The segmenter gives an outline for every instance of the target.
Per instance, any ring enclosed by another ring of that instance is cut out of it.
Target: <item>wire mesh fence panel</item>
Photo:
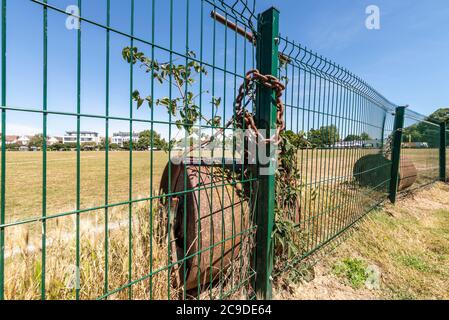
[[[440,176],[440,125],[430,121],[426,117],[415,112],[409,109],[405,109],[404,128],[402,134],[401,156],[400,165],[400,180],[404,181],[409,180],[404,184],[412,186],[406,190],[412,190],[439,180]],[[401,190],[401,182],[399,184]]]
[[[236,155],[232,134],[240,124],[225,125],[234,115],[235,97],[247,71],[255,67],[255,45],[240,35],[253,33],[256,20],[253,1],[172,1],[146,1],[78,0],[68,7],[67,1],[12,1],[2,0],[2,156],[0,284],[0,299],[200,299],[255,298],[250,283],[254,277],[251,260],[255,228],[252,223],[253,187],[255,179]],[[32,118],[40,139],[33,154],[7,153],[7,138],[22,119]],[[14,26],[22,11],[32,16],[26,32],[35,34],[36,41],[29,45],[26,53],[37,58],[29,60],[31,70],[39,80],[24,77],[20,83],[13,75],[20,72],[14,57],[22,57],[27,37],[19,41]],[[19,88],[36,94],[25,101],[17,93]],[[217,134],[213,147],[201,144]],[[211,13],[225,19],[224,23],[210,17]],[[252,102],[244,105],[252,112]],[[56,132],[62,137],[53,141]]]
[[[391,165],[387,155],[388,148],[384,148],[387,138],[392,131],[393,119],[391,112],[394,106],[360,79],[341,67],[300,45],[281,37],[280,44],[281,48],[279,77],[288,84],[285,95],[287,134],[293,142],[296,151],[289,155],[295,162],[298,169],[296,183],[292,185],[277,181],[277,224],[282,226],[284,221],[293,221],[297,230],[295,243],[290,243],[294,250],[280,245],[277,254],[278,270],[283,270],[294,265],[331,241],[365,215],[368,211],[386,198],[389,186]]]

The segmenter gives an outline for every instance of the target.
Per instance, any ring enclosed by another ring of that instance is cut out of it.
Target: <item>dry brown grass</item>
[[[172,287],[168,271],[163,268],[168,262],[167,247],[158,245],[150,224],[149,201],[142,201],[132,205],[131,259],[129,255],[129,205],[118,206],[109,209],[109,283],[108,290],[124,288],[108,298],[115,299],[126,299],[130,297],[137,299],[149,299],[163,299],[179,297],[179,293]],[[308,250],[326,240],[332,230],[326,227],[329,221],[342,225],[351,221],[363,207],[372,205],[378,194],[371,194],[344,184],[352,175],[352,166],[359,157],[376,150],[303,150],[300,157],[303,179],[310,183],[310,188],[303,193],[304,214],[302,218],[304,233],[309,235]],[[6,295],[8,299],[39,299],[42,268],[42,222],[34,222],[16,226],[10,226],[5,229],[6,248]],[[7,153],[6,166],[6,223],[41,217],[42,212],[42,153]],[[47,254],[45,260],[47,299],[73,299],[75,295],[70,286],[76,262],[76,235],[75,216],[71,215],[47,220]],[[81,299],[94,299],[104,294],[105,269],[105,210],[82,212],[80,228]],[[47,216],[74,210],[76,206],[76,153],[49,152],[47,166]],[[104,205],[105,191],[105,152],[82,152],[81,157],[81,191],[80,195],[81,209]],[[132,199],[142,199],[150,196],[150,173],[153,168],[153,195],[157,193],[162,172],[168,157],[164,152],[154,152],[154,162],[150,161],[150,152],[134,152],[133,156],[132,179]],[[109,203],[127,202],[129,197],[129,152],[111,152],[109,162]],[[248,294],[246,285],[233,292],[240,282],[251,275],[248,266],[249,248],[242,253],[244,268],[239,264],[226,271],[217,287],[204,294],[204,298],[213,298],[231,292],[234,298],[243,297]],[[410,150],[407,156],[414,155],[419,163],[427,161],[425,155],[429,150]],[[145,279],[134,284],[131,291],[125,288],[129,281],[129,261],[131,260],[131,280]],[[436,204],[429,199],[425,206],[430,208]],[[149,273],[162,269],[150,278]],[[360,199],[357,203],[346,199]],[[312,193],[319,194],[314,200]]]
[[[362,222],[358,226],[352,237],[341,246],[331,255],[318,264],[315,270],[315,280],[298,286],[292,286],[289,292],[278,289],[277,298],[304,299],[449,299],[449,186],[442,184],[437,185],[415,193],[400,200],[396,206],[387,205],[381,210],[372,214]],[[359,259],[370,265],[378,266],[382,272],[381,289],[372,291],[364,288],[355,289],[347,285],[347,280],[336,276],[332,270],[335,265],[347,258]]]
[[[79,242],[79,257],[80,299],[98,299],[108,292],[108,299],[179,299],[182,295],[182,290],[175,288],[172,271],[168,267],[170,259],[165,241],[157,238],[157,220],[158,200],[154,200],[151,213],[149,201],[136,202],[130,206],[126,204],[108,208],[108,225],[107,232],[105,221],[106,213],[104,209],[80,213],[80,234],[77,242],[76,214],[48,218],[46,229],[46,252],[43,260],[42,235],[42,221],[8,226],[5,230],[5,257],[5,299],[24,299],[29,300],[41,298],[41,279],[45,260],[45,299],[75,299],[76,273],[76,247]],[[7,172],[18,179],[7,177],[7,223],[40,217],[42,196],[41,156],[37,153],[7,153]],[[76,193],[72,188],[76,178],[75,153],[48,153],[47,215],[52,215],[75,209]],[[248,236],[242,244],[243,248],[238,259],[221,273],[213,288],[204,292],[200,298],[215,299],[223,296],[236,299],[248,296],[248,279],[252,273],[249,267],[252,237]],[[81,180],[81,198],[82,208],[89,208],[104,205],[104,154],[96,152],[82,153]],[[109,203],[126,202],[129,196],[129,154],[125,152],[110,153]],[[133,200],[150,197],[150,152],[133,153]],[[153,166],[153,195],[157,195],[162,171],[167,161],[166,153],[155,152]],[[105,278],[107,274],[109,284],[105,292]],[[108,267],[106,268],[106,252],[108,252]],[[104,246],[108,238],[108,251]],[[130,228],[130,207],[132,224]]]
[[[150,215],[147,205],[140,205],[134,208],[132,233],[131,280],[146,278],[132,286],[131,290],[124,288],[129,282],[129,228],[126,210],[112,210],[110,213],[108,243],[109,248],[108,269],[108,290],[124,289],[108,297],[111,299],[150,299],[150,278],[152,282],[151,293],[153,299],[177,298],[178,292],[173,288],[167,271],[158,272],[152,277],[147,277],[151,271],[155,272],[168,264],[167,249],[159,243],[154,235],[150,237]],[[40,232],[30,232],[30,228],[21,226],[8,229],[6,236],[7,241],[6,250],[8,256],[6,260],[5,270],[6,284],[5,282],[6,299],[41,299],[42,251]],[[48,224],[45,276],[46,274],[46,299],[74,299],[76,283],[76,237],[74,216],[52,220]],[[96,299],[104,295],[105,269],[105,237],[103,212],[95,212],[87,218],[81,218],[80,249],[80,299]],[[168,295],[169,285],[171,293]]]

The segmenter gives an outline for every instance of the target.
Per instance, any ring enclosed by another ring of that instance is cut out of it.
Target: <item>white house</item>
[[[123,147],[124,143],[129,143],[131,139],[131,136],[129,132],[117,132],[119,133],[114,133],[112,139],[112,143],[115,144],[120,145],[118,146]],[[137,143],[139,140],[139,134],[134,132],[132,134],[132,139],[133,143]]]
[[[48,137],[47,142],[48,145],[51,146],[62,142],[63,139],[59,137]]]
[[[28,146],[28,145],[30,141],[30,138],[31,137],[23,135],[25,136],[22,136],[17,140],[18,144],[24,146]]]
[[[101,137],[100,139],[99,133],[95,132],[87,131],[81,131],[80,134],[80,143],[94,143],[99,144],[101,141]],[[69,143],[76,143],[78,142],[77,137],[77,131],[67,131],[65,136],[63,138],[63,142],[64,144]]]

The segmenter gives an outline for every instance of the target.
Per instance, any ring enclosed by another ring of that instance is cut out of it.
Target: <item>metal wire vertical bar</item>
[[[439,159],[440,177],[440,181],[445,182],[446,180],[446,124],[447,123],[443,122],[440,125],[440,134],[439,155]]]
[[[204,30],[204,0],[201,0],[200,17],[200,67],[203,68],[203,52]],[[198,192],[198,198],[197,231],[197,238],[201,240],[201,192]],[[202,106],[203,100],[203,74],[204,73],[200,72],[199,79],[199,114],[203,114],[203,110]],[[198,284],[197,293],[197,300],[200,300],[200,296],[202,287],[201,278],[201,271],[198,267],[197,274]],[[199,151],[199,158],[200,160],[198,164],[198,181],[201,181],[201,171],[202,149],[200,146]],[[202,135],[202,119],[200,116],[199,125],[199,134],[200,140]],[[199,267],[201,264],[201,253],[197,254],[197,263]],[[202,250],[202,241],[198,241],[198,250],[200,253]]]
[[[6,109],[2,108],[2,134],[1,139],[2,143],[1,148],[1,153],[2,157],[1,162],[1,201],[0,224],[4,226],[5,220],[5,211],[6,189]],[[6,91],[7,87],[6,82],[7,78],[6,67],[7,50],[6,49],[7,25],[6,21],[7,17],[7,0],[2,0],[2,58],[2,94],[1,101],[4,108],[6,105]],[[1,227],[0,230],[0,300],[4,300],[5,296],[5,284],[4,280],[5,264],[5,227]]]
[[[129,195],[128,214],[129,212],[128,221],[129,235],[128,244],[128,282],[131,283],[132,281],[132,249],[133,243],[132,238],[133,234],[132,225],[133,221],[132,214],[133,186],[133,120],[133,88],[134,78],[133,73],[134,69],[134,65],[132,62],[130,65],[130,90],[129,103],[130,109],[129,113],[130,115],[129,128],[130,132],[129,153]],[[130,42],[131,48],[134,48],[134,11],[135,0],[131,0],[131,15],[130,19],[131,23],[131,40]],[[128,294],[128,299],[132,301],[132,286],[130,284]],[[135,60],[134,59],[134,50],[131,50],[131,61]]]
[[[41,299],[45,301],[46,295],[46,288],[45,284],[46,278],[46,246],[47,224],[46,218],[47,212],[47,136],[47,104],[48,82],[47,84],[48,76],[48,70],[47,66],[48,58],[48,32],[47,34],[48,14],[46,5],[48,0],[44,0],[43,13],[43,113],[43,151],[42,186],[42,241],[42,249],[41,262],[42,266],[41,270]]]
[[[111,20],[110,13],[111,5],[110,0],[107,0],[107,25],[108,29],[106,31],[106,92],[105,129],[105,195],[104,193],[105,201],[105,206],[106,204],[104,215],[105,222],[104,224],[105,240],[104,248],[105,252],[104,269],[104,294],[108,293],[109,287],[109,210],[108,206],[109,202],[109,137],[109,124],[110,90],[110,31],[109,29]]]
[[[350,225],[353,221],[354,216],[357,216],[357,211],[354,205],[356,196],[352,187],[353,180],[354,178],[352,170],[355,155],[358,153],[358,147],[354,147],[349,150],[348,161],[349,162],[346,166],[346,176],[347,192],[348,204],[347,213],[348,219],[347,221]],[[354,103],[354,97],[352,88],[350,84],[349,84],[347,89],[348,93],[347,117],[346,121],[348,130],[347,129],[346,137],[351,134],[355,134],[361,131],[360,128],[361,124],[360,121],[357,121],[357,113],[358,111]],[[345,134],[339,140],[344,140]]]
[[[226,129],[223,133],[222,158],[222,176],[221,205],[221,214],[222,222],[221,239],[226,239],[225,229],[226,227],[225,223],[224,208],[224,201],[225,179],[225,169],[224,165],[225,151],[225,145]],[[223,87],[223,105],[226,106],[226,102],[227,72],[227,64],[228,32],[228,16],[226,11],[225,17],[226,21],[224,32],[224,65],[223,80],[225,85]],[[223,266],[224,260],[222,257],[220,264],[220,289],[220,300],[224,299],[223,298]],[[221,247],[221,255],[223,258],[225,254],[224,247],[224,242],[222,242]],[[226,109],[224,106],[223,111],[223,119],[226,119]]]
[[[154,103],[154,99],[151,99],[150,105],[151,113],[151,141],[150,164],[150,197],[153,198],[154,194],[153,185],[154,161]],[[150,239],[150,254],[150,268],[149,291],[149,299],[153,300],[153,239],[153,209],[153,199],[151,199],[150,202]],[[155,0],[152,0],[151,29],[152,27],[151,36],[151,60],[154,61],[155,55],[155,49],[154,45],[155,41]],[[151,97],[154,97],[154,77],[149,77],[151,78],[150,83]],[[154,74],[154,64],[151,64],[151,74]]]
[[[254,219],[253,214],[253,188],[253,184],[254,183],[250,182],[249,191],[249,196],[248,203],[250,204],[248,208],[250,216],[248,220],[252,223]],[[247,60],[247,55],[250,50],[248,50],[248,42],[244,40],[243,45],[243,53],[242,74],[246,73],[248,63]],[[255,263],[255,255],[249,252],[247,257],[248,261],[246,268],[243,272],[247,274],[251,273],[251,268]],[[241,170],[241,175],[240,177],[241,181],[245,181],[245,161],[242,161],[240,166]],[[240,213],[241,225],[241,229],[243,229],[243,221],[244,209],[241,205]],[[251,56],[253,57],[251,67],[254,68],[254,53],[255,49],[253,45],[251,45]],[[243,270],[243,264],[245,259],[243,256],[243,251],[241,251],[241,257],[240,266]],[[242,130],[242,135],[246,128],[245,120],[244,122],[242,119],[242,123],[240,123]],[[248,281],[247,288],[248,292],[254,289],[251,286],[251,281]],[[233,109],[233,115],[236,116],[235,103]],[[243,105],[246,106],[246,98],[244,97],[243,101]],[[241,142],[243,147],[245,143],[243,136]],[[253,235],[249,233],[248,237],[253,237]],[[253,176],[250,172],[250,178],[253,178]],[[247,27],[245,25],[245,31],[247,31]],[[234,126],[237,125],[234,120]],[[256,250],[252,250],[253,252]],[[242,245],[243,247],[243,240]]]
[[[350,154],[351,152],[349,148],[345,148],[343,154],[343,160],[340,161],[341,173],[340,178],[345,182],[341,188],[343,193],[343,197],[341,206],[342,210],[342,215],[343,217],[339,231],[343,229],[348,223],[348,212],[350,199],[349,192],[347,177],[347,169],[348,167],[347,162],[350,158]],[[343,108],[341,118],[341,127],[336,130],[340,130],[342,137],[350,133],[350,123],[348,123],[350,109],[349,100],[349,92],[347,84],[345,84],[344,89],[344,93]]]
[[[315,172],[314,176],[315,180],[313,185],[315,197],[314,201],[313,210],[316,216],[313,220],[313,224],[312,245],[316,246],[319,235],[318,231],[320,218],[320,213],[318,210],[320,199],[319,182],[320,178],[318,175],[318,166],[321,170],[321,157],[322,151],[328,146],[323,146],[324,149],[316,150],[315,155]],[[320,113],[321,97],[321,82],[322,80],[320,75],[315,74],[314,102],[314,122],[317,117],[317,127],[323,126],[319,119],[321,115]],[[318,78],[318,90],[317,87],[317,76]],[[318,192],[316,191],[318,186]]]
[[[183,196],[184,200],[183,201],[183,257],[187,257],[187,195],[186,192]],[[189,8],[189,0],[186,0],[186,22],[185,35],[186,39],[185,46],[186,51],[185,64],[185,70],[188,70],[189,56]],[[187,298],[187,290],[186,286],[187,280],[187,263],[188,262],[184,261],[183,266],[183,284],[184,282],[183,299],[186,300]],[[188,183],[187,180],[187,165],[188,164],[184,163],[184,186],[186,190]],[[188,81],[185,81],[184,96],[187,97],[188,93],[188,88],[189,84]],[[185,107],[188,107],[188,101],[185,102]]]
[[[326,148],[320,152],[319,157],[319,169],[318,188],[319,186],[317,203],[318,205],[317,214],[319,214],[319,233],[317,237],[317,244],[321,244],[324,240],[323,236],[324,236],[323,226],[325,225],[324,204],[323,198],[325,197],[324,183],[323,180],[324,173],[326,169],[326,153],[329,148]],[[326,114],[325,108],[326,104],[326,90],[327,80],[320,75],[320,90],[321,88],[321,81],[323,81],[322,97],[320,93],[320,102],[322,99],[322,111],[320,105],[319,107],[320,116],[322,119],[322,126],[328,126],[325,123],[325,119],[324,115]]]
[[[170,37],[169,42],[169,62],[170,66],[173,66],[173,0],[170,0],[169,17],[169,33]],[[171,152],[172,130],[172,115],[169,111],[169,154],[168,177],[168,190],[172,193],[172,179]],[[171,214],[172,198],[168,197],[168,210],[167,216],[168,226],[167,231],[168,247],[167,254],[168,262],[172,262],[171,241],[171,227],[172,227],[170,223],[171,219]],[[168,270],[167,275],[167,299],[171,301],[171,275],[173,267],[172,265]],[[172,95],[173,77],[171,71],[169,74],[169,100],[172,101]],[[174,262],[178,264],[178,261]]]
[[[351,129],[350,133],[354,134],[363,130],[363,125],[359,118],[360,116],[360,109],[357,104],[358,99],[358,95],[356,94],[351,85],[350,92],[350,107],[353,111],[350,119],[351,123]],[[358,215],[357,209],[359,209],[358,206],[361,205],[360,200],[357,204],[357,195],[359,194],[356,189],[351,187],[350,190],[353,196],[350,196],[350,207],[351,223],[357,219]],[[357,148],[351,152],[350,163],[351,165],[348,169],[348,178],[352,186],[354,182],[355,176],[352,168],[357,159],[361,157],[361,150]]]
[[[215,18],[213,21],[212,52],[212,86],[211,91],[212,97],[215,97],[215,87],[216,65],[216,32],[217,26]],[[211,301],[213,298],[213,249],[214,245],[213,241],[213,237],[210,237],[210,245],[211,249],[209,262],[210,275],[209,284],[209,294]],[[211,188],[210,192],[211,192],[209,204],[209,209],[212,214],[213,210],[213,191]],[[214,181],[215,168],[213,166],[210,170],[210,181]],[[210,218],[210,234],[213,234],[214,231],[213,226],[213,217],[211,213]],[[214,136],[215,123],[212,123],[211,130],[211,136]],[[211,102],[211,106],[212,114],[215,114],[214,102]],[[214,159],[214,147],[211,153],[211,158]]]
[[[338,190],[337,186],[338,180],[338,168],[337,166],[338,162],[338,158],[340,154],[338,149],[335,148],[333,153],[332,170],[332,182],[331,186],[332,190],[334,190],[332,199],[331,203],[330,212],[332,212],[333,219],[331,227],[331,238],[335,235],[336,230],[336,226],[338,222],[338,208],[336,207],[337,199],[340,196]],[[341,100],[340,93],[340,85],[337,81],[335,88],[334,87],[335,98],[332,110],[332,114],[334,115],[334,122],[338,122],[339,117],[338,110],[339,101]],[[340,72],[339,66],[338,71]]]
[[[234,64],[233,73],[234,71],[233,80],[233,97],[236,97],[237,93],[237,72],[238,50],[238,33],[234,31]],[[234,139],[235,135],[235,127],[233,127],[232,130],[233,141],[232,146],[232,157],[233,161],[232,168],[232,183],[234,187],[236,183],[235,175],[236,169],[236,152],[235,154],[236,148]],[[233,237],[232,248],[232,257],[234,258],[235,254],[235,238],[234,236],[236,232],[235,229],[235,217],[234,206],[232,206],[232,233]],[[243,208],[241,206],[240,211],[240,231],[243,232],[244,228],[243,224],[242,215]],[[240,237],[240,247],[239,256],[242,257],[242,248],[244,241],[244,237]],[[235,203],[235,189],[233,186],[232,191],[231,203]],[[233,273],[230,277],[234,277],[234,260],[232,259],[230,268]],[[240,265],[238,278],[242,281],[243,277],[241,265]],[[235,115],[234,106],[231,112],[234,117]],[[235,19],[235,23],[238,23],[237,19]],[[226,119],[224,110],[224,119]],[[227,137],[224,135],[224,139]],[[223,149],[226,149],[225,145]]]
[[[307,75],[308,71],[305,67],[303,74],[304,79],[302,89],[302,121],[301,128],[303,128],[304,132],[307,132],[310,128],[305,129],[306,123],[305,117],[306,109],[306,95],[307,79]],[[301,177],[304,177],[303,182],[304,180],[304,186],[307,186],[307,164],[304,164],[304,151],[307,155],[309,148],[308,144],[305,149],[301,150],[301,161],[300,159],[301,165]],[[305,197],[301,197],[300,204],[301,209],[307,205],[307,195],[303,196]],[[306,233],[306,219],[303,219],[303,225],[302,230]],[[307,247],[305,247],[305,251],[307,251]],[[304,176],[304,171],[306,172]]]
[[[76,218],[76,283],[75,296],[76,300],[80,299],[80,238],[80,215],[79,211],[80,209],[81,175],[81,144],[80,140],[81,122],[81,71],[82,53],[81,40],[82,35],[81,31],[82,25],[82,21],[80,18],[79,23],[79,28],[77,32],[77,153],[76,160],[77,164],[76,177],[76,211],[77,209]],[[78,0],[78,5],[80,16],[82,16],[82,0]]]
[[[310,209],[311,205],[311,184],[313,179],[312,174],[313,169],[309,168],[312,158],[314,152],[314,148],[310,149],[312,150],[307,150],[306,156],[306,160],[305,165],[306,169],[305,182],[306,180],[305,204],[306,210],[308,214],[307,223],[307,235],[306,246],[308,250],[311,250],[310,244],[311,228],[311,223],[313,216]],[[313,119],[311,124],[311,113],[313,117],[313,114],[311,109],[312,95],[311,96],[312,90],[313,76],[312,71],[309,70],[309,78],[307,96],[307,106],[304,107],[307,108],[307,130],[311,131],[313,129]],[[320,146],[314,146],[317,148]]]
[[[326,181],[324,182],[326,190],[325,202],[324,200],[323,203],[324,207],[323,210],[326,210],[325,225],[324,236],[324,240],[327,241],[329,237],[328,233],[331,220],[332,211],[330,213],[328,209],[329,207],[329,198],[331,197],[330,190],[331,189],[329,186],[331,183],[329,179],[331,172],[331,162],[330,160],[332,156],[333,152],[333,148],[329,148],[324,155],[325,167],[325,173]],[[329,121],[332,121],[332,117],[330,117],[331,97],[331,91],[333,84],[329,81],[328,91],[328,95],[326,105],[326,126],[329,126]],[[326,170],[327,166],[327,172]],[[332,99],[333,101],[333,96]]]
[[[349,197],[347,178],[347,162],[350,156],[350,148],[344,148],[343,152],[343,156],[340,162],[340,174],[339,176],[341,180],[340,185],[342,193],[342,197],[340,206],[342,219],[341,220],[339,231],[343,230],[348,223],[348,214],[350,195]],[[343,107],[341,117],[341,122],[339,130],[342,137],[350,133],[348,120],[349,116],[348,114],[349,110],[349,104],[348,87],[346,82],[343,87],[344,92],[343,99]]]

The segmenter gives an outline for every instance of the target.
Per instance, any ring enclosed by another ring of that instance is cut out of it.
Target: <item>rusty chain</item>
[[[285,130],[284,113],[285,109],[282,100],[283,91],[285,90],[285,85],[282,83],[275,77],[271,75],[262,75],[257,69],[249,71],[246,75],[244,82],[239,89],[239,93],[236,99],[235,107],[236,113],[236,120],[244,120],[247,127],[255,132],[258,137],[265,143],[271,143],[278,145],[282,142],[281,133]],[[267,139],[260,132],[256,125],[253,114],[250,113],[242,108],[243,100],[245,96],[249,96],[251,101],[255,99],[254,94],[257,82],[262,85],[275,91],[275,95],[277,111],[276,124],[276,131],[275,135]]]
[[[244,122],[246,126],[246,128],[252,130],[260,140],[262,143],[278,145],[282,142],[281,134],[285,129],[284,115],[285,109],[282,97],[285,86],[281,81],[274,76],[262,74],[256,69],[250,71],[246,74],[243,82],[239,89],[239,93],[235,102],[235,116],[225,125],[224,129],[219,130],[214,136],[201,144],[201,148],[209,144],[217,137],[223,133],[225,129],[229,128],[232,124],[236,123],[238,126]],[[267,138],[258,130],[253,114],[243,108],[243,102],[245,97],[249,97],[249,101],[255,101],[255,93],[257,89],[257,83],[275,91],[275,97],[277,110],[276,125],[276,132],[271,138]],[[190,148],[190,152],[196,149],[195,147]]]

